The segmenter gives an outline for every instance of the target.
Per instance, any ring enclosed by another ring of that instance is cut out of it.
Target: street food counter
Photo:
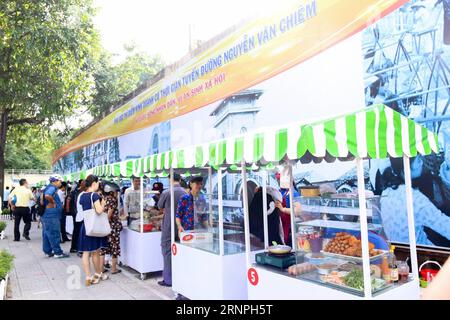
[[[300,216],[294,219],[295,251],[281,254],[261,253],[249,269],[249,299],[256,299],[334,299],[356,299],[365,297],[364,265],[361,236],[361,224],[359,220],[359,198],[340,194],[322,197],[297,197],[293,200],[300,204],[302,209]],[[366,199],[364,206],[366,208],[369,252],[369,263],[372,299],[418,299],[420,294],[418,283],[413,277],[403,262],[397,262],[398,279],[392,279],[388,263],[390,245],[383,231],[380,210],[380,197],[374,196]],[[276,297],[272,294],[275,290],[279,290]]]
[[[225,206],[223,200],[227,196],[222,193],[223,185],[228,182],[221,169],[217,173],[217,191],[212,194],[212,170],[210,169],[208,175],[206,193],[194,201],[194,218],[195,224],[194,229],[181,233],[179,242],[172,241],[172,278],[173,290],[190,299],[195,299],[207,300],[212,299],[222,300],[226,299],[247,300],[245,240],[242,211],[242,201],[236,197],[232,202],[234,206]]]
[[[287,135],[287,141],[275,143],[282,151],[275,148],[275,153],[280,155],[278,165],[282,172],[282,187],[290,189],[290,203],[298,202],[301,207],[301,215],[296,217],[293,204],[290,211],[292,237],[292,247],[273,245],[272,249],[283,250],[274,255],[270,247],[262,254],[252,259],[249,243],[250,233],[249,208],[245,206],[248,194],[244,193],[244,209],[247,255],[248,299],[419,299],[420,294],[411,177],[410,158],[420,154],[424,155],[439,151],[436,134],[384,106],[374,106],[355,113],[318,122],[295,129],[281,129],[276,132],[277,139]],[[403,261],[397,266],[390,262],[389,241],[383,231],[383,223],[380,213],[380,198],[374,197],[366,190],[365,169],[364,160],[372,158],[390,158],[403,158],[401,177],[405,192],[398,197],[403,197],[405,211],[397,213],[405,215],[410,246],[411,274]],[[331,167],[338,161],[355,161],[358,190],[355,194],[345,195],[325,193],[305,194],[294,199],[292,165],[326,162]],[[270,152],[263,146],[257,145],[263,162],[270,159]],[[241,170],[246,181],[246,162],[241,160]],[[264,133],[263,141],[270,141],[269,134]],[[292,140],[288,136],[292,133],[296,136]]]
[[[208,169],[206,200],[195,209],[207,218],[208,223],[181,236],[180,242],[175,242],[175,227],[172,223],[173,289],[191,299],[362,299],[382,298],[415,299],[419,298],[419,283],[411,177],[410,158],[439,152],[437,134],[383,105],[374,105],[348,114],[310,123],[295,123],[275,128],[262,128],[254,132],[169,151],[100,168],[116,175],[121,171],[126,176],[142,176],[146,174],[183,172],[198,168]],[[379,199],[365,192],[365,160],[397,158],[404,159],[401,174],[402,198],[410,249],[411,272],[400,281],[391,283],[387,275],[391,267],[386,267],[389,245],[376,209]],[[263,245],[254,245],[250,229],[249,201],[254,191],[248,189],[250,172],[267,172],[275,169],[281,172],[281,187],[289,190],[292,247],[269,243],[267,218],[270,214],[267,208],[267,178],[262,181],[263,211],[258,229],[258,239]],[[294,200],[292,166],[324,162],[331,166],[340,161],[355,161],[358,191],[346,200],[332,194],[317,192],[313,188]],[[223,185],[224,172],[238,172],[242,181],[232,189],[241,203],[243,221],[236,224],[237,228],[228,228],[224,216],[224,198],[229,192]],[[144,234],[144,210],[142,205],[140,211],[139,234]],[[171,180],[172,215],[175,216],[174,188]],[[212,186],[212,171],[217,172],[217,191]],[[155,251],[135,252],[136,255],[156,255],[156,249],[152,247]],[[231,239],[226,237],[227,232],[235,233]],[[263,241],[260,233],[264,228]]]
[[[163,260],[161,252],[161,226],[162,218],[159,211],[155,207],[155,201],[153,198],[156,193],[150,190],[149,185],[142,177],[140,190],[133,190],[129,193],[128,216],[124,227],[121,233],[121,255],[119,261],[123,264],[137,271],[141,274],[141,279],[144,280],[146,273],[161,271],[163,268]]]

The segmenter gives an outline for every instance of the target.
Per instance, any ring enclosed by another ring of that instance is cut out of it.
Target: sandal
[[[92,284],[93,278],[91,277],[87,277],[85,280],[85,286],[88,287],[92,285],[93,283]]]
[[[92,277],[91,284],[97,284],[99,283],[101,278],[101,274],[94,273],[96,274]]]
[[[109,278],[110,277],[106,274],[102,273],[100,275],[100,279],[104,281],[104,280],[108,280]]]
[[[112,273],[110,274],[117,274],[123,272],[121,271],[123,270],[119,269],[115,271],[110,272]]]

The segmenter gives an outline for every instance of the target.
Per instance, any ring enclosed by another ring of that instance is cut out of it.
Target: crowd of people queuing
[[[34,188],[30,189],[26,180],[22,179],[19,186],[13,190],[6,188],[4,196],[7,200],[3,206],[11,208],[15,219],[15,241],[20,241],[19,225],[22,219],[25,225],[22,235],[28,241],[31,221],[37,221],[42,228],[43,252],[47,257],[62,258],[69,257],[69,253],[62,252],[61,243],[71,241],[70,252],[82,258],[83,268],[86,278],[86,285],[96,284],[108,278],[107,272],[110,267],[110,274],[121,273],[117,262],[121,252],[120,245],[120,234],[125,220],[129,219],[132,193],[141,189],[141,181],[139,177],[132,178],[130,187],[120,187],[112,182],[100,181],[98,177],[91,175],[72,184],[64,182],[60,175],[52,175],[49,180],[49,185],[40,189]],[[163,279],[158,285],[172,287],[171,264],[171,225],[175,223],[177,241],[181,232],[209,227],[209,215],[207,211],[206,198],[202,191],[204,185],[203,176],[193,176],[187,184],[180,175],[174,174],[175,217],[170,217],[171,207],[170,188],[164,189],[163,183],[155,182],[152,186],[154,207],[161,212],[162,224],[161,248],[164,262]],[[276,212],[272,216],[270,230],[279,231],[276,241],[289,244],[290,223],[289,210],[288,190],[281,189],[281,193],[277,190],[279,196],[274,195]],[[84,221],[84,216],[93,212],[100,214],[107,213],[111,228],[111,233],[104,237],[87,236]],[[73,218],[73,229],[70,240],[66,231],[66,217]],[[257,190],[253,203],[257,203],[260,198],[261,190]],[[110,263],[105,263],[105,256],[110,256]]]

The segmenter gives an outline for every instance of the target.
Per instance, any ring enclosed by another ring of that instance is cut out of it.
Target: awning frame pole
[[[293,168],[291,164],[288,164],[289,168],[289,185],[290,211],[291,232],[292,244],[292,248],[295,253],[296,251],[296,247],[297,247],[296,243],[295,234],[295,222],[294,201],[294,197],[293,192],[294,194],[293,182],[294,184],[293,175]]]
[[[140,177],[140,233],[143,233],[144,231],[144,219],[143,215],[144,207],[143,200],[144,202],[144,193],[143,189],[144,183],[143,184],[144,176]]]
[[[213,193],[212,174],[212,168],[210,167],[208,167],[208,180],[209,198],[209,225],[211,229],[213,226],[213,207],[212,203],[213,197]]]
[[[244,159],[241,163],[242,184],[243,196],[244,221],[245,239],[246,253],[246,257],[247,267],[249,268],[251,263],[250,260],[251,245],[250,244],[250,238],[249,215],[248,197],[247,182],[247,175],[245,162]]]
[[[171,210],[170,214],[171,214],[170,220],[171,226],[171,240],[172,246],[175,242],[175,208],[174,189],[174,171],[172,167],[170,167],[170,173],[169,171],[170,176],[169,180],[170,188],[170,204]]]
[[[405,184],[406,196],[406,202],[408,221],[408,226],[410,247],[411,267],[412,268],[413,280],[419,284],[418,263],[416,242],[415,227],[414,210],[413,206],[412,183],[410,164],[409,158],[407,155],[403,155],[404,173]]]
[[[363,265],[364,287],[365,299],[371,299],[372,295],[370,267],[369,243],[368,238],[367,208],[366,207],[365,183],[364,174],[364,166],[363,159],[359,158],[356,158],[356,162],[358,183],[358,190],[359,206],[361,237],[362,253]]]
[[[222,186],[223,172],[222,168],[219,167],[217,174],[218,180],[217,186],[218,188],[218,207],[219,229],[219,244],[220,256],[224,256],[224,231],[223,210],[223,195]]]
[[[267,180],[268,173],[266,170],[262,170],[264,171],[261,171],[262,179],[262,189],[263,209],[263,217],[264,237],[264,248],[267,250],[269,246],[268,229],[268,213],[267,206],[267,184],[268,178]]]

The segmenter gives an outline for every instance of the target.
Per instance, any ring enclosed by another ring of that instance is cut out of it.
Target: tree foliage
[[[100,115],[161,70],[164,66],[161,58],[138,51],[135,45],[126,45],[127,57],[121,62],[114,65],[111,54],[102,49],[99,42],[99,36],[94,27],[93,20],[95,13],[92,0],[1,0],[0,5],[0,191],[2,186],[4,165],[9,168],[24,169],[30,168],[43,169],[50,168],[51,152],[68,142],[76,129],[73,122],[66,128],[55,129],[54,123],[68,123],[74,115],[87,109],[95,117]]]
[[[0,152],[0,188],[3,183],[4,155],[9,128],[29,124],[48,128],[55,122],[69,115],[77,108],[90,102],[94,85],[92,74],[92,67],[99,51],[99,39],[92,20],[94,13],[91,0],[20,0],[1,0],[0,5]]]
[[[93,84],[93,80],[90,74],[92,63],[98,50],[98,36],[93,26],[92,17],[94,13],[90,1],[83,0],[9,1],[1,1],[0,8],[0,74],[0,111],[8,113],[8,124],[37,123],[49,123],[70,114],[71,110],[90,99],[90,94]]]
[[[127,56],[123,61],[117,64],[113,64],[111,54],[107,52],[102,53],[98,61],[94,72],[95,86],[96,92],[93,98],[91,110],[91,114],[95,117],[99,116],[103,112],[108,111],[111,107],[115,105],[126,95],[130,93],[157,74],[164,66],[162,59],[156,55],[151,55],[137,50],[136,46],[132,45],[125,45]]]

